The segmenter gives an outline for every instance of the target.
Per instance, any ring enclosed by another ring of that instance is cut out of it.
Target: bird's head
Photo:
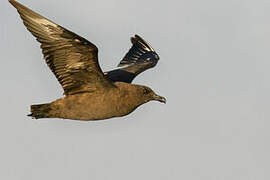
[[[166,103],[166,98],[158,95],[150,88],[146,86],[133,84],[126,83],[120,82],[116,82],[115,84],[118,88],[121,93],[121,96],[129,99],[127,100],[131,102],[129,103],[133,103],[137,105],[139,104],[140,105],[146,103],[150,101],[158,101],[164,103]],[[127,101],[126,98],[125,101]]]
[[[164,103],[166,103],[166,98],[158,95],[150,88],[145,86],[139,86],[138,91],[138,92],[141,97],[141,98],[145,100],[145,102],[152,101],[150,100],[158,101]]]

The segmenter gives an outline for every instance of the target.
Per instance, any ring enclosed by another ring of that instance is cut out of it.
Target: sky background
[[[56,119],[33,120],[27,116],[30,104],[45,103],[62,97],[63,90],[44,62],[38,43],[26,29],[14,8],[5,0],[0,1],[0,59],[1,63],[0,80],[1,84],[0,97],[0,179],[13,180],[143,180],[270,180],[270,174],[270,130],[270,4],[270,0],[170,0],[164,1],[158,0],[90,0],[86,1],[78,0],[21,0],[20,2],[46,17],[93,42],[99,49],[99,62],[104,71],[114,68],[131,46],[129,38],[137,33],[147,40],[159,54],[161,59],[156,67],[143,73],[135,79],[135,83],[149,86],[159,94],[167,98],[167,104],[152,102],[145,104],[128,116],[95,122],[85,122]]]

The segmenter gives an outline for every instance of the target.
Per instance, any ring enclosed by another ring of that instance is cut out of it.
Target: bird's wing
[[[119,69],[118,69],[103,73],[112,81],[115,82],[119,81],[129,83],[131,83],[134,78],[139,74],[148,69],[154,67],[157,63],[159,59],[158,55],[152,47],[143,39],[139,36],[135,34],[135,37],[131,37],[132,46],[128,52],[120,62],[118,66],[119,67],[124,67]]]
[[[87,40],[64,28],[45,18],[19,3],[13,0],[8,0],[18,11],[26,27],[36,38],[41,44],[42,52],[47,64],[50,68],[62,86],[64,90],[65,95],[67,95],[84,92],[102,91],[115,87],[112,82],[105,77],[98,63],[98,50],[96,46]]]

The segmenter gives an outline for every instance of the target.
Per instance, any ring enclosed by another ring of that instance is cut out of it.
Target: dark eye
[[[143,92],[143,94],[149,94],[151,91],[148,89],[144,89]]]

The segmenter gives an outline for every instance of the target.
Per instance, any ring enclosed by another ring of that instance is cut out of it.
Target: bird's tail
[[[49,113],[51,109],[50,104],[41,104],[37,105],[31,105],[31,114],[27,115],[33,117],[35,119],[45,118],[49,118],[49,116],[50,118]]]

